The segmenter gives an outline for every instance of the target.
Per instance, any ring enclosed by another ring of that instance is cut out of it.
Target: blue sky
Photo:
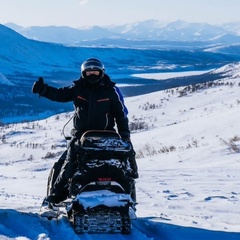
[[[230,22],[240,21],[240,13],[239,15],[240,4],[240,0],[153,0],[0,0],[0,24],[12,22],[25,27],[30,26],[47,26],[51,25],[77,27],[98,25],[102,26],[114,24],[116,25],[141,21],[149,19],[155,19],[168,22],[177,20],[181,20],[189,22],[203,22],[215,25]]]

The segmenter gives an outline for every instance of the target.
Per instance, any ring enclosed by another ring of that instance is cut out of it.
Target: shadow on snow
[[[77,239],[112,240],[110,239],[118,240],[125,239],[134,240],[138,239],[145,240],[143,239],[162,240],[198,240],[202,239],[211,240],[240,240],[240,233],[228,232],[214,231],[189,227],[180,226],[163,223],[161,223],[159,218],[138,218],[137,220],[133,220],[133,227],[131,235],[113,234],[84,234],[78,235],[74,232],[70,223],[64,218],[57,220],[50,220],[43,219],[36,213],[27,213],[9,209],[2,209],[0,212],[0,239],[13,239],[21,237],[25,239],[38,240],[62,240],[69,239],[73,240]]]

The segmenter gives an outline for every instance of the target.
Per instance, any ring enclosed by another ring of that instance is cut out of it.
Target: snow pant
[[[68,180],[71,179],[74,174],[76,169],[76,165],[74,161],[75,157],[74,152],[75,154],[75,144],[76,140],[74,137],[69,144],[69,145],[68,149],[64,152],[58,161],[54,164],[53,169],[53,173],[49,176],[52,180],[48,182],[51,182],[51,189],[49,188],[52,191],[48,191],[48,195],[52,195],[52,194],[56,196],[62,201],[66,199],[69,194],[68,185]]]
[[[52,194],[52,190],[54,183],[55,183],[58,176],[66,159],[67,155],[67,150],[65,150],[57,162],[55,162],[50,172],[48,177],[47,188],[47,196],[51,194]]]

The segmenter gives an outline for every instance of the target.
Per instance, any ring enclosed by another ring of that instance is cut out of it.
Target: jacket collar
[[[96,86],[96,88],[101,87],[112,87],[116,85],[116,83],[112,81],[111,81],[110,77],[106,74],[104,74],[104,75],[96,85],[94,85],[94,89]],[[92,88],[93,86],[87,83],[85,79],[81,76],[79,80],[73,81],[73,82],[75,86],[83,86],[87,87]]]

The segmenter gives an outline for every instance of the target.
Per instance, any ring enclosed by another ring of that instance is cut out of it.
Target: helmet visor
[[[85,73],[87,77],[91,75],[94,75],[99,76],[100,75],[100,71],[99,70],[95,70],[87,69],[84,71],[87,73]]]
[[[88,71],[92,70],[103,71],[103,66],[101,62],[95,61],[87,61],[83,63],[81,67],[81,71],[86,71],[90,70]]]

